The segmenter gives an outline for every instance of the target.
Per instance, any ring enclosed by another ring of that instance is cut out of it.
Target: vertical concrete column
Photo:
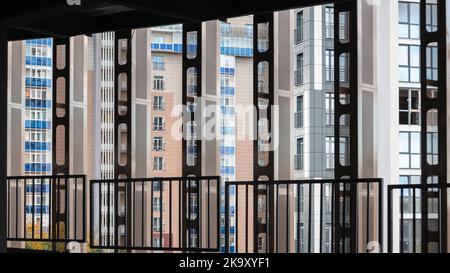
[[[294,33],[293,24],[294,16],[293,12],[288,10],[274,13],[274,68],[274,79],[275,83],[274,96],[275,105],[278,105],[278,116],[274,116],[274,128],[276,145],[274,150],[275,166],[275,177],[281,180],[289,180],[293,178],[293,164],[291,164],[294,158],[294,149],[291,149],[291,129],[294,123],[292,106],[293,80],[293,58]],[[295,252],[295,219],[291,216],[295,215],[295,201],[294,186],[288,185],[280,188],[279,195],[279,213],[285,214],[288,209],[290,217],[280,217],[280,221],[276,224],[281,228],[278,232],[279,244],[279,251],[286,252]]]
[[[219,175],[219,164],[218,160],[213,160],[219,158],[219,141],[217,141],[220,136],[220,126],[219,121],[220,107],[220,83],[219,78],[220,56],[220,21],[215,20],[206,22],[202,25],[203,31],[202,41],[203,45],[202,47],[203,53],[202,64],[203,78],[202,76],[203,96],[204,109],[208,109],[212,110],[212,106],[216,106],[215,113],[205,112],[204,123],[213,125],[215,135],[206,136],[209,138],[203,141],[202,158],[211,159],[211,160],[203,160],[202,169],[202,173],[205,175]],[[209,128],[204,129],[209,130]]]
[[[151,123],[151,79],[150,75],[151,71],[151,52],[150,47],[151,43],[150,32],[148,28],[134,30],[132,45],[132,56],[137,56],[132,59],[132,71],[131,75],[132,79],[132,90],[131,95],[133,116],[132,123],[132,144],[131,149],[132,157],[132,173],[134,178],[143,178],[150,177],[151,163]],[[151,220],[149,211],[152,207],[151,201],[150,190],[145,188],[143,193],[141,184],[137,184],[133,198],[137,204],[144,202],[144,211],[138,206],[135,211],[136,219],[134,222],[135,241],[139,243],[143,239],[146,245],[150,245],[150,226]],[[141,219],[144,219],[144,233],[141,232]],[[147,189],[148,193],[146,198],[145,195]],[[141,217],[145,211],[144,218]],[[145,186],[150,187],[150,185]]]
[[[87,174],[88,148],[87,150],[88,130],[88,91],[92,91],[92,86],[88,80],[90,77],[88,69],[88,37],[84,36],[71,37],[71,54],[70,67],[72,76],[71,87],[72,91],[70,95],[70,127],[69,132],[71,140],[69,146],[71,158],[70,159],[70,174]],[[78,187],[76,193],[74,185],[68,185],[72,187],[69,192],[74,192],[79,200],[82,200],[82,189]],[[72,208],[70,218],[82,219],[82,209],[76,209],[78,215],[72,215],[76,211]],[[82,233],[82,223],[78,224],[76,237],[81,239]],[[84,251],[86,246],[83,246],[82,251]],[[86,200],[89,200],[88,195]],[[88,186],[86,182],[85,187]],[[75,204],[69,204],[73,206]]]
[[[24,151],[25,131],[23,126],[25,118],[25,110],[24,106],[25,102],[25,41],[18,41],[9,43],[8,47],[10,54],[8,56],[8,116],[8,139],[7,152],[9,160],[7,173],[11,176],[20,176],[24,174],[24,162],[25,164]],[[8,236],[23,237],[23,219],[24,207],[23,193],[24,189],[20,184],[16,186],[14,182],[8,189],[10,197],[10,204],[19,204],[18,207],[9,207],[10,220],[9,231],[15,231]],[[16,248],[23,248],[25,244],[21,242],[11,242],[10,246]],[[16,229],[19,234],[14,234]],[[17,195],[19,200],[15,200]],[[17,219],[15,219],[15,215],[17,215]],[[16,214],[16,211],[21,213]]]
[[[383,206],[385,209],[383,212],[384,231],[383,229],[384,239],[383,253],[387,251],[387,195],[387,185],[392,184],[396,184],[399,178],[399,168],[398,164],[399,146],[398,127],[399,113],[398,58],[398,1],[394,1],[384,0],[374,7],[374,19],[375,23],[374,30],[374,42],[376,50],[374,53],[375,82],[376,88],[374,95],[374,122],[375,124],[374,147],[375,176],[383,179]],[[399,234],[398,221],[393,221],[393,234],[389,234],[394,238],[398,238]],[[393,200],[393,211],[398,211],[398,200]],[[398,245],[395,245],[393,250],[398,253]]]
[[[220,80],[219,76],[220,60],[220,21],[215,20],[206,22],[202,24],[202,30],[203,34],[202,39],[202,69],[203,75],[201,83],[203,87],[202,101],[204,112],[203,123],[208,134],[204,134],[204,141],[202,141],[202,158],[207,159],[202,161],[202,174],[208,176],[217,176],[220,172],[219,168],[220,160],[218,160],[220,155],[219,150],[220,143],[219,139],[220,135]],[[204,231],[208,231],[211,246],[215,244],[215,239],[221,234],[217,234],[217,229],[215,225],[210,225],[210,229],[208,230],[208,219],[214,224],[220,216],[216,214],[206,215],[202,213],[201,225],[200,229],[202,240],[207,241],[207,237]],[[200,194],[202,200],[216,200],[218,194],[220,194],[220,184],[215,187],[211,183],[210,194],[208,198],[208,192],[205,186],[202,187]],[[204,201],[201,210],[206,212],[208,204]],[[216,205],[211,201],[210,206]],[[202,245],[206,245],[205,241]]]

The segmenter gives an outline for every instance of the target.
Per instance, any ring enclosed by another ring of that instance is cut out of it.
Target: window
[[[154,70],[165,70],[165,66],[164,57],[162,56],[153,56],[152,59],[152,65]]]
[[[300,227],[296,227],[299,228],[300,228],[299,235],[300,233],[300,238],[297,238],[297,240],[300,240],[300,244],[296,243],[297,247],[300,246],[300,249],[298,249],[299,254],[300,253],[304,253],[305,251],[305,241],[304,234],[305,236],[304,224],[302,223],[300,223]]]
[[[326,126],[334,126],[334,93],[332,92],[326,92],[325,95],[325,122]]]
[[[304,64],[303,53],[298,53],[296,57],[296,65],[297,69],[295,75],[296,73],[296,86],[303,84],[303,68]]]
[[[325,38],[328,39],[333,39],[334,37],[334,8],[330,6],[326,6],[328,7],[325,7]]]
[[[161,229],[161,218],[157,217],[158,218],[153,218],[153,231],[155,232],[159,232]]]
[[[154,119],[154,131],[163,131],[164,129],[164,118],[162,117],[155,116]]]
[[[399,54],[399,80],[402,82],[420,82],[420,47],[413,45],[400,45]]]
[[[431,165],[437,165],[438,163],[438,157],[439,153],[438,148],[438,133],[436,132],[427,132],[427,139],[426,143],[427,149],[427,162]]]
[[[295,32],[296,38],[296,44],[301,43],[303,40],[303,11],[299,11],[296,16],[296,34]]]
[[[429,3],[427,3],[426,6],[426,28],[428,32],[433,32],[437,31],[437,4]]]
[[[153,246],[156,247],[160,247],[162,246],[161,242],[161,238],[157,237],[153,237]]]
[[[296,150],[297,152],[295,158],[295,170],[303,170],[304,168],[304,139],[302,138],[298,138],[297,141],[297,145]]]
[[[153,168],[154,171],[163,171],[164,166],[163,165],[163,158],[161,157],[154,157]]]
[[[420,132],[400,132],[399,137],[400,137],[399,142],[399,169],[420,169],[420,139]]]
[[[156,90],[163,90],[165,89],[164,82],[164,77],[162,76],[154,76],[153,85],[153,89]]]
[[[296,97],[296,106],[295,123],[295,128],[299,128],[303,127],[303,95],[301,95]]]
[[[420,39],[420,7],[418,3],[399,2],[399,37],[409,39]]]
[[[399,94],[399,112],[400,110],[399,117],[400,117],[399,124],[404,125],[420,125],[420,95],[419,90],[409,89],[400,89]]]
[[[403,212],[406,213],[412,213],[414,207],[413,203],[414,195],[414,190],[410,189],[404,189],[403,192],[403,197],[402,201],[403,205]],[[421,184],[421,177],[419,176],[407,175],[401,175],[399,178],[399,183],[402,185],[411,185],[409,184],[417,185]],[[415,200],[416,204],[416,211],[420,211],[420,201],[421,203],[420,190],[416,188],[416,196]]]
[[[326,49],[325,52],[325,81],[329,82],[333,82],[334,80],[334,50],[330,49]]]
[[[163,44],[164,42],[164,36],[154,36],[153,39],[152,43]]]
[[[348,166],[350,162],[350,144],[349,146],[350,138],[348,137],[340,137],[339,140],[339,156],[340,164],[343,166]]]
[[[435,46],[427,46],[426,51],[426,64],[427,76],[427,80],[431,80],[436,81],[438,80],[438,48]]]
[[[154,96],[153,107],[153,109],[158,110],[164,110],[165,103],[164,102],[164,97],[162,96]]]
[[[326,169],[334,169],[334,137],[332,136],[327,136],[329,137],[325,137],[325,153],[326,159],[325,161],[326,165]]]
[[[153,211],[160,211],[161,207],[161,201],[160,197],[154,197],[153,200]]]
[[[154,137],[153,140],[153,150],[158,151],[162,151],[164,149],[164,145],[163,138],[161,137]]]
[[[297,96],[296,101],[296,111],[299,112],[303,111],[303,95],[299,95],[301,96]]]

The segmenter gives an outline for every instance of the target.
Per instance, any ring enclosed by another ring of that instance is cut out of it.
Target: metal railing
[[[387,210],[388,224],[388,249],[389,253],[436,253],[440,252],[444,253],[448,253],[447,242],[448,225],[447,221],[448,215],[447,209],[449,206],[448,201],[450,184],[439,185],[439,184],[404,184],[400,185],[388,185],[388,206]]]
[[[304,82],[303,68],[301,68],[295,71],[295,86],[299,86],[303,84]]]
[[[55,176],[15,176],[7,177],[7,241],[34,241],[32,242],[66,243],[74,241],[79,242],[85,242],[86,238],[86,175],[59,175]]]
[[[294,156],[294,160],[295,170],[298,171],[304,170],[304,155],[302,154],[298,155],[296,155]]]
[[[372,251],[372,243],[377,243],[381,250],[382,244],[382,179],[357,179],[353,180],[314,180],[227,182],[225,186],[225,252],[248,253],[311,253],[366,252]]]
[[[303,119],[303,111],[298,111],[300,112],[296,112],[294,115],[295,124],[295,128],[298,129],[303,127],[304,120]]]
[[[297,44],[301,44],[299,43],[303,42],[303,30],[302,28],[298,28],[296,29],[295,30],[295,43]]]
[[[189,177],[95,180],[91,181],[90,194],[91,198],[90,221],[90,245],[92,249],[139,250],[172,251],[209,251],[218,252],[220,244],[219,240],[220,226],[219,207],[220,201],[219,197],[220,177]]]

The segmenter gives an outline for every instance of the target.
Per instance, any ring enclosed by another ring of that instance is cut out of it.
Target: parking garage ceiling
[[[238,16],[290,9],[333,2],[329,0],[266,0],[252,1],[221,0],[199,1],[194,0],[176,1],[134,0],[44,0],[25,1],[16,0],[7,8],[2,8],[0,12],[0,20],[2,24],[8,26],[8,40],[18,40],[42,37],[64,37],[108,31],[157,26],[180,23],[191,23],[219,19],[224,19]]]

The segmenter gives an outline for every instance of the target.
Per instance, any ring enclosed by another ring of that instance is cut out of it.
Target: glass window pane
[[[419,67],[420,65],[420,47],[418,46],[411,46],[410,49],[410,65],[414,67]]]
[[[408,4],[403,2],[400,2],[399,5],[399,22],[406,23],[408,23]]]
[[[420,167],[420,155],[411,155],[411,168],[415,169],[419,169]]]
[[[410,3],[410,23],[413,24],[420,24],[420,5],[417,3]]]
[[[409,46],[401,45],[399,47],[399,65],[404,66],[408,66],[409,64],[409,58],[408,47]]]
[[[411,25],[410,28],[410,37],[408,38],[415,39],[419,39],[420,37],[420,29],[419,25]]]
[[[399,99],[399,109],[402,110],[408,110],[409,108],[409,101],[408,96],[409,98],[408,92],[409,94],[408,90],[402,89],[404,90],[400,90],[399,93],[400,98]]]
[[[411,68],[410,73],[410,82],[420,82],[420,69],[418,68]]]
[[[409,155],[401,154],[399,156],[399,168],[406,169],[404,168],[409,168]]]
[[[402,153],[409,153],[409,134],[407,133],[400,133],[399,146],[399,152]]]
[[[399,80],[402,82],[409,82],[409,69],[406,67],[400,67],[399,70]]]
[[[420,133],[411,133],[411,146],[410,144],[411,153],[420,153]]]
[[[399,27],[399,37],[402,38],[409,38],[409,26],[406,24],[400,24]]]

